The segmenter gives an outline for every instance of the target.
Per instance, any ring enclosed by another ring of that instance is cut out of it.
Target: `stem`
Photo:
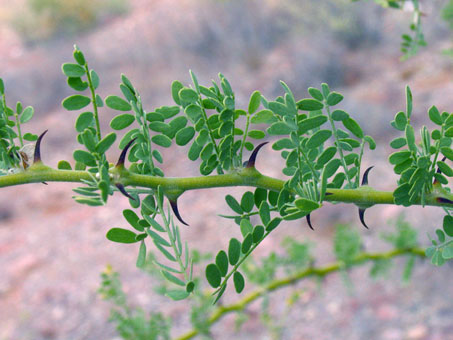
[[[177,260],[181,270],[184,274],[185,281],[188,281],[188,278],[184,264],[182,263],[181,256],[176,245],[175,240],[170,229],[170,220],[167,219],[162,205],[160,200],[158,200],[158,204],[159,212],[161,216],[167,233],[169,237],[170,242]]]
[[[353,187],[353,185],[351,181],[346,163],[344,158],[343,151],[339,142],[339,140],[336,128],[333,120],[331,116],[330,108],[326,103],[326,108],[328,115],[329,121],[331,125],[335,140],[336,145],[340,155],[340,159],[343,167],[344,168],[346,177],[351,188]]]
[[[87,62],[85,65],[85,69],[89,86],[91,94],[93,107],[94,114],[96,125],[96,133],[99,141],[102,139],[101,136],[100,121],[99,123],[98,109],[96,101],[96,96],[94,87],[92,81],[90,71],[88,67],[88,66]]]
[[[250,122],[250,116],[247,112],[246,121],[246,125],[244,135],[242,140],[239,156],[239,158],[242,165],[242,161],[243,149],[245,144],[248,131]]]
[[[282,279],[277,279],[260,288],[250,293],[237,302],[229,305],[217,307],[211,315],[208,320],[209,325],[212,325],[221,319],[225,315],[233,312],[242,311],[251,303],[269,292],[295,284],[295,283],[312,276],[322,278],[333,273],[344,269],[344,264],[340,261],[321,267],[313,268],[309,268],[288,276]],[[410,248],[408,249],[397,249],[383,253],[362,253],[348,264],[352,266],[358,266],[366,263],[370,261],[374,261],[384,259],[391,259],[398,256],[409,255],[418,256],[424,259],[425,255],[424,250],[419,248]],[[194,329],[175,339],[184,340],[190,339],[199,334],[199,330]]]
[[[14,114],[16,121],[16,126],[18,131],[18,135],[20,143],[20,146],[23,147],[23,140],[21,131],[20,127],[20,123],[19,116],[16,111],[16,113]]]
[[[231,187],[244,186],[260,188],[275,191],[279,191],[284,187],[285,181],[275,178],[263,175],[255,169],[247,168],[240,171],[227,174],[219,175],[180,178],[170,177],[164,178],[156,176],[133,174],[124,169],[120,173],[116,169],[110,170],[114,178],[118,177],[117,182],[126,186],[130,185],[138,187],[156,189],[160,184],[164,192],[223,187]],[[29,183],[52,182],[80,182],[92,180],[88,171],[65,170],[56,170],[42,164],[34,164],[21,173],[0,176],[0,188]],[[368,187],[365,189],[338,189],[328,188],[324,201],[350,203],[361,205],[394,204],[393,191],[378,191]],[[426,195],[426,206],[440,206],[453,208],[453,204],[446,201],[438,201],[439,194],[430,193]],[[453,202],[453,193],[442,192],[442,197]],[[421,205],[420,199],[412,205]]]

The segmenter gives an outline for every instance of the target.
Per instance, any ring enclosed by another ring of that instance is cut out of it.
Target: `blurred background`
[[[397,180],[386,160],[391,150],[387,143],[398,135],[389,124],[396,112],[405,109],[404,85],[410,84],[414,97],[414,125],[430,125],[425,112],[433,103],[442,111],[453,111],[453,58],[444,51],[452,49],[453,1],[441,0],[423,1],[423,28],[428,45],[408,61],[400,62],[401,34],[409,32],[411,13],[383,8],[372,1],[324,0],[229,0],[22,0],[12,1],[0,0],[0,76],[4,79],[9,106],[18,101],[35,107],[36,114],[26,132],[38,133],[50,129],[42,145],[43,161],[52,166],[62,159],[70,160],[76,144],[74,125],[76,114],[61,109],[61,100],[74,92],[66,84],[60,65],[72,60],[73,45],[77,44],[101,78],[100,95],[119,94],[120,73],[126,74],[140,91],[148,112],[161,105],[171,105],[170,84],[175,78],[189,84],[189,68],[194,71],[202,84],[207,84],[221,72],[228,78],[236,94],[237,101],[245,107],[252,90],[258,90],[270,99],[283,93],[278,80],[285,80],[297,98],[307,97],[306,88],[325,82],[346,96],[341,107],[351,113],[378,142],[377,150],[364,156],[365,166],[376,165],[370,175],[370,185],[382,190],[392,190]],[[188,309],[184,302],[174,302],[155,293],[155,280],[134,267],[138,246],[113,244],[104,238],[108,228],[127,226],[120,213],[129,204],[123,196],[112,197],[107,207],[95,208],[75,204],[71,198],[73,185],[50,183],[0,189],[0,340],[33,339],[120,339],[108,319],[110,305],[99,298],[100,273],[108,263],[120,273],[131,304],[146,310],[161,311],[173,320],[173,335],[179,335],[190,328]],[[453,339],[453,292],[449,284],[453,279],[451,265],[436,268],[426,262],[417,264],[411,283],[401,284],[402,259],[391,270],[387,280],[374,281],[368,277],[369,268],[356,269],[351,273],[353,289],[346,287],[339,275],[332,275],[318,287],[314,282],[297,284],[303,297],[289,312],[285,310],[286,289],[274,294],[270,301],[276,318],[282,318],[283,330],[278,337],[288,339]],[[229,237],[239,233],[233,222],[216,216],[229,211],[223,198],[227,191],[239,195],[244,189],[186,192],[179,201],[180,211],[191,227],[183,229],[183,236],[191,247],[206,251],[226,248]],[[318,265],[334,260],[331,249],[334,226],[341,223],[361,228],[355,207],[347,205],[326,205],[323,209],[312,214],[313,232],[301,221],[283,224],[256,252],[263,257],[272,250],[278,251],[281,240],[287,237],[312,242]],[[436,208],[407,208],[379,206],[368,209],[366,218],[371,230],[360,229],[368,250],[385,250],[379,234],[392,228],[388,220],[395,219],[404,211],[407,219],[419,232],[421,243],[428,245],[427,233],[440,226],[442,215]],[[227,317],[212,328],[213,339],[247,338],[266,339],[273,338],[259,321],[257,303],[250,306],[248,320],[240,331],[234,332],[234,317]],[[168,177],[198,175],[198,165],[186,159],[187,148],[165,149],[163,169]],[[261,153],[257,167],[262,173],[282,178],[279,154],[269,147]],[[115,113],[105,108],[101,113],[104,132]],[[238,297],[232,292],[225,297],[227,302],[234,302]],[[111,152],[111,162],[120,153]]]

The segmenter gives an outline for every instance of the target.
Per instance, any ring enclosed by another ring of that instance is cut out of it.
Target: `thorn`
[[[124,167],[125,160],[127,152],[131,145],[135,142],[136,138],[133,138],[124,148],[121,153],[117,163],[116,166],[117,167]]]
[[[187,226],[189,226],[182,218],[180,214],[179,213],[178,207],[177,205],[177,201],[175,201],[169,200],[170,204],[175,215],[180,222]]]
[[[123,184],[119,183],[115,184],[115,185],[123,195],[133,200],[137,200],[129,194],[126,190]]]
[[[48,185],[48,183],[46,182],[41,182],[43,183],[41,184]]]
[[[361,182],[362,187],[364,185],[368,185],[368,177],[369,171],[375,166],[369,166],[371,167],[367,168],[363,175],[362,180],[362,184]]]
[[[453,204],[453,201],[450,200],[445,198],[439,197],[437,197],[436,200],[437,202],[442,203],[446,203]]]
[[[366,209],[364,208],[359,208],[359,217],[361,222],[366,229],[370,229],[369,228],[366,224],[364,220],[364,214]]]
[[[325,192],[325,196],[332,195],[333,195],[333,193],[327,192]]]
[[[35,145],[34,156],[33,164],[40,162],[41,162],[41,154],[40,150],[41,142],[43,137],[47,132],[49,130],[45,130],[38,138]]]
[[[306,220],[311,230],[314,230],[314,228],[312,227],[310,215],[309,213],[307,216],[306,214]]]
[[[438,186],[440,184],[438,180],[435,178],[434,179],[433,184],[434,186]],[[441,173],[439,166],[436,172],[437,173]],[[445,155],[442,160],[443,161],[447,160],[446,159]]]
[[[253,151],[245,167],[248,168],[253,168],[255,167],[255,163],[257,155],[260,149],[265,145],[269,143],[270,142],[265,142],[260,144],[259,144]]]

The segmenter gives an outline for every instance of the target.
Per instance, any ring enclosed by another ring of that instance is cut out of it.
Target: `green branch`
[[[160,184],[165,193],[174,192],[183,192],[188,190],[223,187],[231,187],[244,186],[262,188],[275,191],[279,191],[284,187],[285,181],[275,178],[263,175],[254,168],[245,168],[228,174],[207,176],[174,178],[170,177],[166,178],[155,176],[143,175],[131,173],[124,169],[120,171],[116,168],[110,171],[116,182],[128,186],[157,189]],[[0,177],[0,188],[29,183],[52,182],[81,182],[92,179],[87,171],[63,170],[56,170],[40,163],[33,165],[25,171]],[[377,191],[370,187],[361,187],[356,189],[336,189],[328,188],[324,201],[349,203],[353,203],[358,205],[395,204],[392,191]],[[427,195],[425,205],[432,206],[440,206],[453,208],[453,194],[446,192],[438,193],[434,192]],[[422,205],[419,200],[412,205]],[[439,200],[440,196],[445,200]]]
[[[296,283],[306,278],[314,276],[322,278],[332,273],[342,270],[344,266],[343,262],[335,262],[333,263],[322,267],[306,269],[282,279],[276,279],[265,286],[254,291],[245,296],[244,298],[233,304],[218,307],[211,315],[208,320],[209,325],[212,325],[218,321],[227,314],[238,311],[242,311],[251,303],[267,293]],[[351,266],[357,266],[371,261],[391,259],[403,255],[414,255],[423,258],[425,257],[425,253],[423,249],[417,248],[412,248],[408,249],[397,249],[383,253],[363,253],[347,264]],[[196,328],[175,339],[180,340],[184,340],[191,339],[200,333]]]

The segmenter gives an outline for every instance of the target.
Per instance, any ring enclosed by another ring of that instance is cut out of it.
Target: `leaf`
[[[184,290],[167,290],[165,293],[165,295],[175,301],[178,301],[186,299],[186,298],[191,294]]]
[[[444,156],[448,158],[449,160],[453,161],[453,150],[449,147],[441,147],[440,150]]]
[[[264,124],[262,123],[268,124],[277,121],[277,119],[273,113],[272,111],[266,109],[260,111],[254,115],[253,115],[251,119],[251,123],[256,124]]]
[[[79,77],[71,77],[66,79],[69,86],[73,89],[77,91],[81,91],[81,92],[87,89],[88,87],[88,83],[84,81]]]
[[[325,149],[318,158],[317,161],[317,166],[321,168],[322,167],[329,161],[334,157],[337,151],[337,148],[333,146],[332,146]]]
[[[119,243],[135,243],[137,242],[135,233],[129,230],[120,228],[112,228],[107,232],[106,237],[111,241]]]
[[[23,139],[29,141],[36,141],[38,138],[38,136],[34,134],[30,133],[26,133],[23,135]]]
[[[258,91],[254,91],[250,97],[248,108],[248,112],[251,114],[255,113],[258,108],[259,108],[261,99],[261,93]]]
[[[322,101],[324,99],[322,94],[320,90],[316,88],[310,87],[308,89],[308,93],[315,99],[319,101]]]
[[[248,213],[249,212],[253,209],[254,203],[254,196],[252,192],[248,191],[247,191],[242,196],[240,205],[243,211]]]
[[[181,146],[185,145],[193,138],[195,133],[195,129],[191,126],[186,126],[188,127],[183,128],[177,132],[175,138],[176,144]]]
[[[442,255],[443,258],[448,260],[453,258],[453,244],[449,244],[443,248]]]
[[[22,124],[26,123],[30,120],[31,120],[34,114],[34,108],[30,106],[29,106],[25,108],[20,116],[20,123]]]
[[[85,75],[85,69],[81,66],[77,64],[69,63],[64,63],[62,66],[62,73],[68,77],[81,77]]]
[[[343,120],[343,124],[345,127],[346,128],[357,137],[359,138],[363,138],[364,137],[363,132],[359,124],[352,118],[348,118],[348,119]]]
[[[133,115],[129,114],[120,114],[112,119],[110,123],[110,127],[115,130],[121,130],[129,126],[135,121],[135,117]]]
[[[367,135],[365,137],[364,135],[364,140],[368,142],[370,150],[374,150],[376,147],[376,143],[372,137]]]
[[[179,97],[183,102],[190,103],[194,103],[198,101],[199,97],[198,93],[192,89],[188,88],[182,88],[179,92]]]
[[[66,98],[62,101],[62,106],[66,109],[70,111],[78,110],[83,108],[90,104],[91,103],[91,99],[85,96],[81,95],[73,95]]]
[[[267,225],[269,223],[270,219],[270,211],[268,203],[266,201],[262,201],[260,206],[259,209],[259,214],[262,221],[264,225]]]
[[[184,87],[182,83],[179,81],[173,81],[171,85],[171,91],[173,100],[179,105],[181,104],[179,95],[179,91]]]
[[[409,86],[406,86],[406,109],[407,117],[410,118],[412,111],[412,95],[411,90]]]
[[[233,276],[233,280],[235,288],[235,289],[238,294],[242,292],[245,286],[245,282],[244,278],[240,272],[236,271]]]
[[[349,118],[349,114],[346,112],[342,110],[334,110],[332,113],[332,119],[336,121],[342,121]]]
[[[163,147],[167,147],[166,148],[171,146],[171,139],[168,137],[164,135],[158,134],[160,135],[156,135],[151,138],[151,141],[156,144]]]
[[[321,115],[303,120],[302,121],[298,123],[299,131],[300,135],[312,129],[319,127],[325,123],[329,119],[325,116]]]
[[[229,243],[228,252],[229,263],[232,265],[235,265],[238,261],[240,256],[241,250],[241,243],[236,238],[232,238]]]
[[[344,97],[339,93],[335,92],[332,92],[328,95],[327,100],[327,104],[330,106],[332,106],[336,105],[342,101]]]
[[[96,166],[96,162],[94,156],[90,153],[84,150],[76,150],[75,152],[74,150],[73,156],[76,161],[86,164],[88,166]]]
[[[186,287],[186,291],[187,293],[191,293],[193,292],[195,287],[195,283],[193,281],[189,281],[188,283],[187,281]]]
[[[306,145],[307,148],[313,149],[321,145],[332,136],[332,131],[328,130],[319,130],[312,135],[307,142]]]
[[[406,125],[405,132],[406,139],[408,146],[408,147],[411,151],[415,153],[417,152],[417,148],[415,142],[414,128],[410,125],[408,125],[410,124]]]
[[[213,264],[209,264],[206,268],[205,275],[209,284],[214,288],[216,288],[220,286],[221,280],[221,274],[217,265]]]
[[[269,232],[270,232],[276,228],[280,223],[282,220],[283,219],[279,217],[275,217],[270,221],[266,227],[266,231]]]
[[[249,220],[245,218],[242,218],[240,222],[240,227],[241,233],[244,237],[248,234],[252,232],[253,228],[253,227]]]
[[[442,252],[437,249],[436,250],[431,258],[431,263],[434,265],[438,266],[442,266],[445,262],[445,261],[442,255]]]
[[[259,225],[255,227],[252,234],[253,239],[253,243],[258,243],[263,238],[265,231],[264,227],[260,225]]]
[[[114,95],[109,96],[105,98],[105,103],[109,108],[120,111],[130,111],[132,108],[130,104],[125,100],[119,97]]]
[[[323,103],[315,99],[314,99],[306,98],[308,99],[303,99],[297,102],[297,107],[299,110],[306,111],[315,111],[320,110],[324,107]]]
[[[443,121],[441,115],[436,106],[433,105],[428,111],[428,114],[431,121],[436,124],[441,126],[443,123]]]
[[[116,133],[112,132],[108,134],[102,139],[102,140],[97,143],[96,148],[96,152],[100,154],[102,154],[106,152],[116,140]]]
[[[98,75],[94,70],[90,70],[90,75],[94,89],[97,89],[100,83],[100,80]]]
[[[255,205],[258,209],[261,203],[261,202],[267,200],[267,190],[262,188],[256,188],[254,194],[254,199]]]
[[[185,282],[184,282],[171,273],[164,270],[161,270],[161,272],[165,279],[177,285],[185,287]]]
[[[444,243],[445,241],[445,234],[442,230],[438,229],[436,229],[436,234],[440,243]]]
[[[400,138],[396,138],[390,142],[390,146],[394,149],[397,149],[402,147],[406,145],[406,139],[403,137],[398,137]]]
[[[241,246],[241,252],[244,254],[246,254],[250,249],[253,243],[253,237],[252,232],[248,232],[250,233],[246,234]]]
[[[453,216],[447,215],[445,215],[443,221],[443,229],[448,236],[453,237]]]
[[[216,257],[215,262],[221,274],[221,276],[225,277],[227,275],[228,271],[228,257],[225,251],[221,250],[222,251],[219,251]]]
[[[144,264],[145,266],[146,258],[146,245],[144,241],[145,240],[142,240],[140,245],[139,252],[136,263],[136,266],[139,268],[143,268]]]
[[[319,203],[316,202],[305,198],[299,198],[294,201],[297,208],[303,211],[310,212],[319,208],[320,207]]]
[[[292,130],[285,122],[279,122],[281,121],[273,123],[267,130],[268,134],[273,135],[285,135],[289,134]]]
[[[256,139],[261,139],[265,137],[265,133],[263,131],[257,130],[250,130],[247,135],[251,138]]]
[[[139,225],[139,218],[135,212],[129,209],[125,209],[124,211],[123,209],[123,215],[127,222],[135,229],[142,232],[144,229],[143,227]]]
[[[72,170],[72,168],[69,162],[65,161],[66,160],[62,160],[58,162],[57,168],[60,170]]]
[[[389,162],[394,165],[403,163],[411,157],[411,152],[406,150],[402,151],[401,151],[393,153],[389,156]]]
[[[226,195],[225,198],[226,202],[231,209],[235,212],[239,214],[243,214],[243,212],[242,208],[238,202],[234,197],[230,195]]]
[[[94,120],[94,116],[92,112],[82,112],[78,117],[76,121],[75,126],[77,132],[81,132],[91,125]]]

